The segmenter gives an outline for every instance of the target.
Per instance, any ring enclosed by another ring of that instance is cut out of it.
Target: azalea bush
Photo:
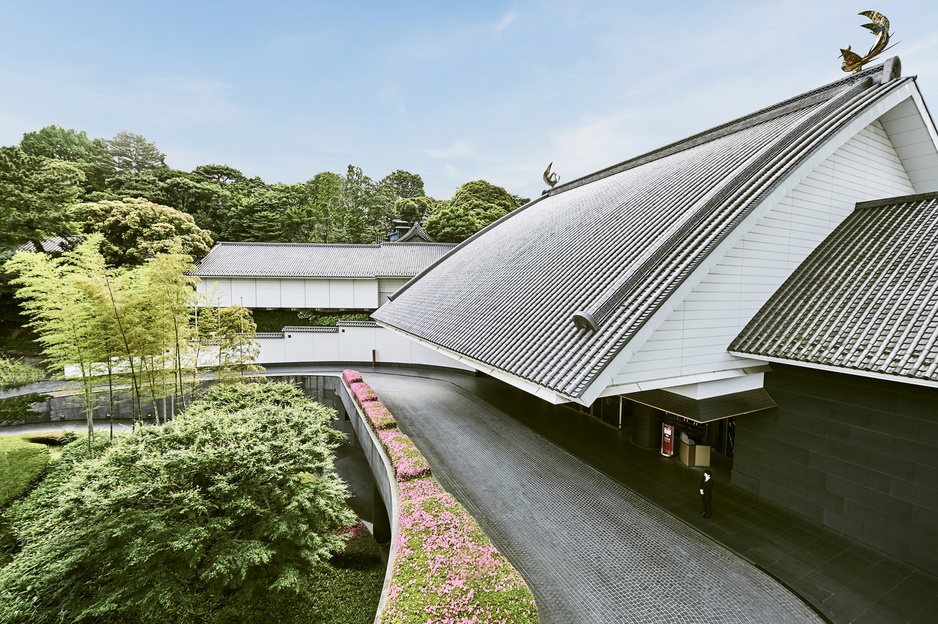
[[[525,623],[538,622],[538,616],[532,593],[517,570],[500,554],[468,512],[432,477],[428,463],[408,436],[398,430],[390,413],[357,371],[345,370],[343,377],[385,450],[395,472],[399,496],[397,548],[388,598],[379,620],[386,624],[438,622],[457,624],[482,622]]]
[[[396,429],[384,429],[376,432],[387,453],[395,472],[398,483],[430,474],[429,464],[408,436]]]
[[[350,387],[352,395],[359,404],[363,404],[367,402],[377,401],[378,398],[375,392],[365,382],[355,382],[350,384]]]
[[[362,409],[371,424],[375,431],[396,427],[396,422],[391,413],[381,401],[370,401],[361,404]]]
[[[386,624],[412,622],[537,622],[537,610],[532,594],[520,575],[491,543],[468,512],[431,477],[400,484],[399,539],[388,601],[380,620]]]

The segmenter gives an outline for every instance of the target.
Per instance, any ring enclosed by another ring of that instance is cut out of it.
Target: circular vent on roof
[[[593,316],[590,313],[582,311],[578,311],[573,314],[573,319],[575,326],[579,329],[584,329],[590,331],[598,331],[599,327]]]

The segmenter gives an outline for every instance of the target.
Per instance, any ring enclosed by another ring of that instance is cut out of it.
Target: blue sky
[[[422,175],[429,195],[447,200],[463,182],[481,178],[532,198],[545,187],[540,177],[549,161],[565,182],[842,77],[838,50],[848,44],[863,54],[875,41],[857,12],[874,8],[889,17],[898,45],[885,56],[900,55],[904,75],[915,75],[933,111],[938,105],[938,4],[932,0],[887,1],[817,0],[671,2],[478,0],[471,2],[242,1],[66,2],[0,2],[0,145],[18,144],[24,133],[52,124],[85,131],[92,137],[111,138],[123,129],[141,134],[165,152],[169,166],[184,170],[211,163],[229,165],[270,182],[303,182],[322,170],[343,173],[352,163],[376,180],[399,168]]]

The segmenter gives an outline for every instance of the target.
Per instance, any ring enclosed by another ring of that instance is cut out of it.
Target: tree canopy
[[[76,232],[68,213],[69,207],[77,200],[84,175],[78,168],[67,162],[29,154],[18,147],[2,147],[0,151],[0,248],[15,248],[25,243],[32,243],[36,250],[42,250],[42,241],[58,236],[64,237]]]
[[[186,172],[167,166],[165,154],[151,141],[126,129],[110,139],[92,138],[82,131],[51,125],[24,135],[19,147],[1,148],[0,161],[0,248],[13,248],[29,241],[70,234],[79,230],[66,213],[69,206],[82,201],[83,207],[73,211],[83,233],[100,231],[115,249],[106,250],[109,262],[138,262],[152,253],[156,238],[163,234],[198,238],[198,230],[218,240],[252,242],[339,243],[363,244],[386,241],[398,219],[410,222],[434,220],[426,230],[440,241],[459,241],[527,201],[481,179],[463,185],[449,202],[427,197],[422,176],[399,168],[377,179],[351,163],[343,173],[319,172],[304,182],[270,184],[223,164],[204,164]],[[139,209],[144,201],[192,216],[195,229],[164,210],[156,221],[140,220],[140,229],[154,222],[152,234],[140,231],[120,243],[115,237],[123,228],[94,209],[89,216],[89,205],[114,202]],[[194,243],[192,256],[201,253]]]
[[[71,215],[80,225],[85,234],[100,233],[103,238],[101,250],[108,264],[120,266],[137,266],[158,254],[180,250],[196,260],[202,259],[210,250],[213,242],[209,233],[199,228],[190,214],[142,199],[126,199],[121,201],[102,201],[77,204],[71,209]]]
[[[530,200],[510,194],[503,188],[482,180],[478,180],[461,185],[452,199],[436,208],[426,221],[425,228],[430,236],[441,242],[460,242],[512,211],[528,202]]]

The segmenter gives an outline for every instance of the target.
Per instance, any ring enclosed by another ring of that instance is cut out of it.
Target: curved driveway
[[[541,622],[547,624],[637,622],[822,622],[815,612],[765,573],[460,387],[442,379],[370,372],[363,375],[428,459],[439,482],[465,505],[496,545],[521,572],[535,595]]]

